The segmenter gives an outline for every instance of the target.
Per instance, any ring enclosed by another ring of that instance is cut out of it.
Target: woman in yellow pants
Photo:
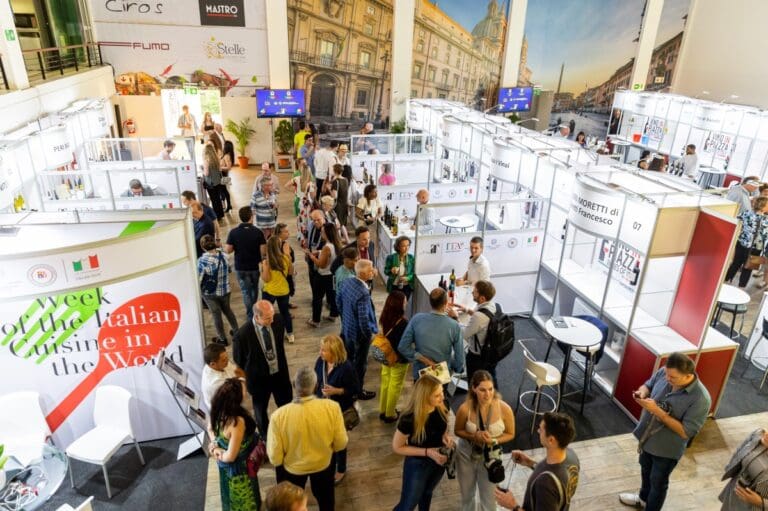
[[[398,361],[390,366],[382,365],[379,408],[380,412],[379,419],[386,423],[394,423],[398,418],[399,414],[396,410],[396,406],[401,393],[409,364],[405,358],[398,354]],[[405,315],[407,300],[406,296],[403,292],[395,290],[388,295],[380,317],[381,330],[389,341],[392,347],[396,350],[407,325],[408,321]]]

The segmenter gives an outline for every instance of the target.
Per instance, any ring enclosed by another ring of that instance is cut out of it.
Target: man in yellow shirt
[[[332,462],[334,453],[342,450],[346,447],[348,439],[341,410],[337,402],[329,399],[318,399],[314,393],[317,382],[317,377],[313,369],[305,366],[298,370],[294,379],[295,398],[293,402],[280,407],[272,414],[267,437],[267,453],[276,470],[276,482],[288,481],[303,489],[309,477],[313,493],[317,499],[320,511],[333,511],[335,506],[334,483],[335,466]]]
[[[307,127],[306,122],[302,120],[303,121],[299,121],[299,130],[295,133],[294,138],[294,143],[293,147],[296,152],[296,157],[297,161],[301,158],[300,149],[304,144],[306,135],[312,133]]]

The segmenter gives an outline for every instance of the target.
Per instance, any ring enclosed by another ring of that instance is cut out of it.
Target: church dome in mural
[[[500,7],[496,0],[490,0],[487,7],[486,16],[472,29],[472,35],[474,39],[480,39],[485,38],[497,41],[501,39],[503,35],[505,19],[505,14],[507,10],[505,1]]]

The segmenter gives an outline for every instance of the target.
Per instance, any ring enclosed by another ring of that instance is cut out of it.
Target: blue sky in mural
[[[528,41],[528,66],[532,71],[532,81],[546,89],[556,89],[561,64],[565,63],[562,91],[578,94],[605,81],[619,68],[634,56],[636,45],[633,41],[638,35],[644,0],[532,0],[528,1],[525,30]],[[666,0],[656,45],[677,34],[683,27],[682,17],[687,11],[690,0]]]
[[[430,3],[435,4],[444,12],[466,29],[467,31],[471,32],[475,25],[484,18],[487,11],[488,0],[429,0]],[[503,0],[497,0],[497,5],[509,5]]]

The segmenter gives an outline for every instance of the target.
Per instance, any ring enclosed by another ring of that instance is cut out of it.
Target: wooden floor
[[[385,425],[378,420],[378,400],[360,401],[362,420],[360,426],[350,433],[347,477],[336,489],[337,510],[360,511],[391,510],[398,501],[402,474],[402,457],[392,454],[391,445],[394,425]],[[720,482],[723,467],[734,450],[754,428],[768,426],[768,413],[708,422],[673,474],[666,509],[699,511],[720,509],[717,496],[724,484]],[[637,441],[628,434],[574,443],[573,447],[579,455],[582,466],[579,485],[571,510],[588,510],[603,511],[629,509],[618,503],[618,492],[636,490],[639,485],[639,466],[637,462]],[[327,322],[319,329],[310,328],[305,322],[309,317],[311,295],[304,263],[294,237],[290,240],[297,252],[297,293],[293,301],[301,308],[293,310],[296,344],[285,346],[291,372],[304,365],[313,365],[318,355],[319,341],[324,334],[338,332],[338,325]],[[458,510],[459,489],[456,481],[443,478],[435,493],[432,508],[436,510]],[[248,204],[253,180],[258,171],[253,166],[250,170],[233,172],[232,198],[236,207]],[[211,460],[206,495],[205,510],[221,510],[217,466]],[[293,234],[296,230],[292,193],[282,184],[279,221],[287,223]],[[519,468],[513,473],[511,489],[521,500],[529,469]],[[244,321],[246,317],[238,286],[232,278],[232,305],[239,320]],[[379,365],[370,362],[365,388],[378,391]],[[259,477],[262,494],[274,483],[274,470],[267,468],[261,471]],[[385,297],[383,285],[378,284],[374,291],[375,305],[380,312]],[[762,293],[750,285],[754,300],[748,318],[753,318]],[[239,224],[235,209],[232,216],[221,225],[225,232]],[[204,311],[207,339],[214,336],[210,315]],[[410,390],[412,382],[408,380],[401,399],[401,407]],[[532,451],[535,459],[542,457],[541,449]],[[280,177],[281,184],[290,178],[283,173]],[[744,330],[746,334],[752,323],[748,320]]]

